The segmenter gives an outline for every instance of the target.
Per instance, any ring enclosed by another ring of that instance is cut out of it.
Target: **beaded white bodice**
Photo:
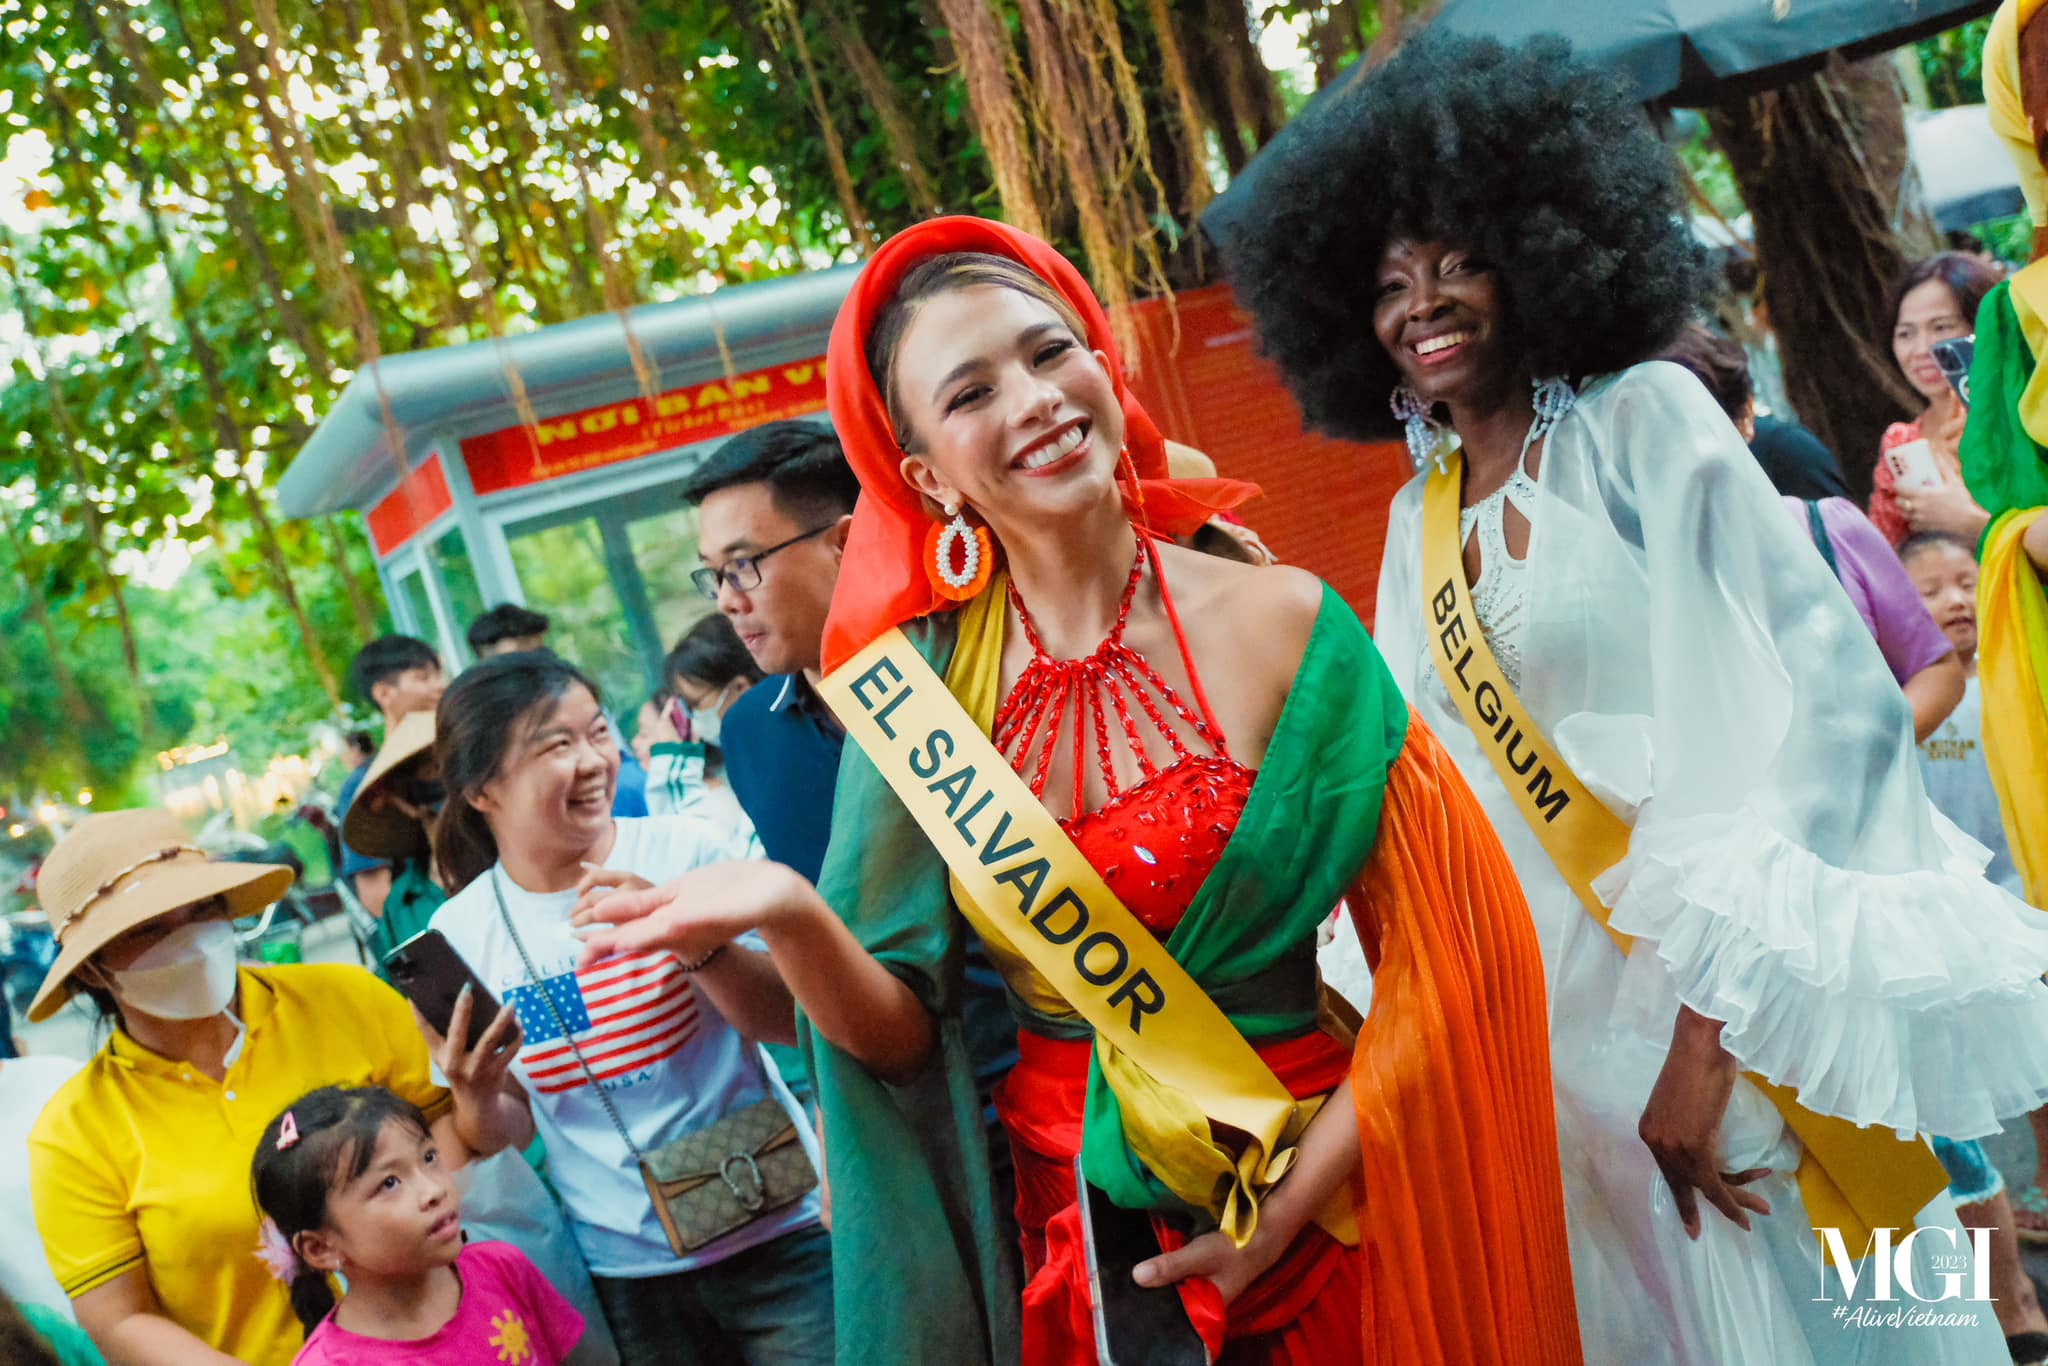
[[[1528,565],[1526,559],[1516,559],[1508,550],[1505,532],[1505,511],[1511,502],[1524,519],[1533,521],[1538,485],[1519,461],[1509,479],[1491,494],[1460,511],[1460,545],[1469,544],[1476,531],[1481,560],[1479,577],[1472,587],[1473,608],[1482,631],[1508,682],[1519,690],[1528,593]],[[1451,698],[1425,647],[1423,665],[1417,676],[1427,680],[1447,705]]]

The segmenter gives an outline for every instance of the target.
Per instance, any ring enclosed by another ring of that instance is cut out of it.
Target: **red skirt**
[[[1094,1366],[1095,1350],[1072,1167],[1080,1146],[1091,1042],[1054,1040],[1022,1031],[1019,1062],[995,1095],[998,1112],[1009,1134],[1015,1161],[1018,1217],[1027,1282],[1022,1305],[1025,1366]],[[1343,1247],[1318,1226],[1309,1225],[1276,1264],[1226,1308],[1209,1280],[1197,1278],[1179,1286],[1187,1312],[1219,1366],[1347,1366],[1362,1362],[1362,1264],[1359,1249]],[[1298,1098],[1325,1094],[1344,1082],[1352,1052],[1324,1034],[1314,1033],[1256,1049],[1281,1082]],[[1180,1247],[1182,1236],[1155,1221],[1162,1251]]]

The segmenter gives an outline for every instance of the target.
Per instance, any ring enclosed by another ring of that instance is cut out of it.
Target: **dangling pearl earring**
[[[1440,426],[1431,419],[1431,407],[1404,381],[1395,387],[1390,398],[1390,407],[1394,416],[1403,421],[1406,440],[1414,469],[1419,471],[1433,459],[1439,473],[1445,470]]]
[[[926,565],[928,578],[935,593],[949,601],[966,601],[978,595],[989,581],[993,570],[993,551],[986,528],[967,522],[958,503],[950,502],[943,506],[949,520],[944,523],[933,523],[926,539]],[[961,562],[955,567],[956,554]]]
[[[1549,432],[1576,404],[1577,393],[1567,378],[1532,379],[1534,422],[1526,444],[1531,445]]]

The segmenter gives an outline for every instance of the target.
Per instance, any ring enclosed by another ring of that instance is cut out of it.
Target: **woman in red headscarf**
[[[1174,1283],[1213,1360],[1573,1363],[1578,1357],[1550,1101],[1541,957],[1507,860],[1455,770],[1402,700],[1352,611],[1310,574],[1201,556],[1169,541],[1254,491],[1232,481],[1168,481],[1163,440],[1127,389],[1105,315],[1073,267],[1039,240],[992,222],[953,217],[899,233],[871,259],[835,323],[827,369],[832,417],[863,485],[826,634],[827,670],[898,626],[1109,887],[1298,1101],[1295,1152],[1249,1162],[1245,1134],[1207,1122],[1204,1096],[1172,1090],[1095,1030],[967,896],[869,758],[850,745],[842,765],[833,839],[818,891],[768,869],[707,875],[598,905],[593,953],[660,942],[693,960],[739,932],[759,930],[800,1004],[827,1134],[840,1360],[1092,1362],[1096,1353],[1075,1203],[1075,1158],[1101,1201],[1150,1214],[1163,1255],[1139,1266],[1141,1284]],[[997,1096],[1015,1158],[1025,1270],[1021,1331],[990,1204],[981,1123],[957,1030],[960,948],[971,929],[1005,978],[1020,1023],[1020,1062]],[[1319,1000],[1313,953],[1317,923],[1340,898],[1349,900],[1376,968],[1374,1000],[1356,1049]]]

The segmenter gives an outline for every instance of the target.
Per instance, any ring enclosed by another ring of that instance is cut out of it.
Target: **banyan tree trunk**
[[[1920,408],[1891,356],[1886,300],[1891,284],[1909,262],[1938,248],[1938,239],[1907,161],[1902,105],[1896,75],[1883,59],[1832,65],[1778,89],[1710,109],[1708,121],[1750,211],[1764,299],[1776,335],[1788,393],[1799,420],[1837,454],[1854,495],[1867,496],[1883,428]]]

